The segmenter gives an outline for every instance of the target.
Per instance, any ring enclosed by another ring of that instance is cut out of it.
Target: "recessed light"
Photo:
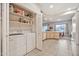
[[[48,7],[52,8],[55,6],[51,5]]]
[[[71,8],[66,9],[69,10],[71,10]]]

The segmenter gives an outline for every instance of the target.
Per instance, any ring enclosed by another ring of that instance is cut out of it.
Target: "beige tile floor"
[[[77,53],[78,52],[78,49],[76,49],[76,46],[73,41],[71,41],[70,39],[67,38],[63,38],[63,39],[56,40],[56,39],[47,39],[47,40],[43,41],[43,50],[42,51],[39,51],[38,49],[35,49],[29,53],[27,54],[27,56],[75,56],[75,55],[79,55],[79,54]],[[77,51],[77,52],[76,51]]]

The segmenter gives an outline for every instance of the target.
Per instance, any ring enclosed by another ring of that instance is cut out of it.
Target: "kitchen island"
[[[47,32],[43,32],[43,40],[44,40],[44,37],[45,39],[59,39],[60,38],[60,32],[56,32],[56,31],[47,31]],[[45,38],[46,37],[46,38]]]

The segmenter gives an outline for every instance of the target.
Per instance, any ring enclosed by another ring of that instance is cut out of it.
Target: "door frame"
[[[2,51],[1,49],[2,53],[2,56],[8,56],[9,54],[9,3],[2,3],[2,26],[1,24],[2,28]]]

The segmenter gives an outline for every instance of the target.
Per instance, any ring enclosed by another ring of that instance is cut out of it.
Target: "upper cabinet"
[[[11,4],[9,5],[10,17],[10,21],[18,21],[18,22],[27,24],[32,25],[33,24],[33,20],[35,16],[35,14],[31,11],[27,10],[24,8],[15,4]]]

